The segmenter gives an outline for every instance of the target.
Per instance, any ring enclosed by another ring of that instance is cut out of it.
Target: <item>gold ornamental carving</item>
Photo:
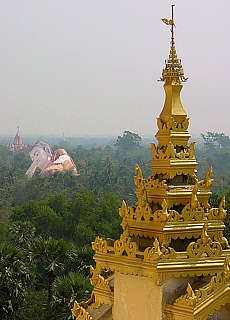
[[[167,186],[166,181],[166,180],[159,181],[159,179],[154,179],[153,177],[149,177],[145,184],[146,188],[149,188],[154,190],[154,191],[158,190],[160,191],[164,191],[162,192],[166,191]]]
[[[90,271],[91,277],[90,279],[91,283],[94,287],[93,292],[94,302],[92,305],[93,308],[98,308],[104,303],[105,303],[112,306],[113,304],[113,292],[112,292],[109,284],[107,279],[104,278],[97,269],[90,266]]]
[[[138,250],[138,248],[136,242],[132,242],[130,238],[123,235],[121,235],[119,240],[116,240],[114,243],[114,252],[116,255],[120,255],[127,254],[128,257],[135,257]]]
[[[157,125],[159,130],[162,131],[169,132],[167,131],[182,132],[186,132],[188,128],[189,124],[189,118],[185,118],[180,122],[178,124],[172,116],[168,121],[164,121],[160,118],[157,118]]]
[[[189,221],[193,220],[200,221],[204,219],[204,217],[205,213],[204,208],[202,208],[198,200],[197,194],[198,190],[198,183],[196,183],[192,191],[191,196],[191,200],[182,210],[181,215],[184,221]]]
[[[149,261],[153,260],[155,261],[160,259],[162,255],[161,249],[160,248],[159,241],[156,239],[155,239],[153,247],[147,247],[144,252],[144,260],[151,260]]]
[[[91,266],[90,267],[90,272],[91,276],[90,280],[91,284],[95,287],[97,287],[108,290],[109,291],[110,291],[110,287],[108,283],[103,276],[99,274],[100,273],[96,270],[98,269],[96,269]]]
[[[205,179],[198,182],[199,188],[202,189],[207,188],[205,189],[210,189],[211,185],[212,187],[213,180],[212,178],[213,170],[211,166],[210,168],[207,172],[205,176]]]
[[[199,258],[205,255],[209,257],[216,257],[221,256],[222,252],[222,247],[220,243],[212,240],[208,235],[207,232],[208,226],[209,225],[205,224],[202,230],[202,234],[200,239],[199,239],[195,242],[191,242],[188,246],[186,250],[187,253],[189,258]]]
[[[154,221],[158,222],[162,222],[166,223],[169,217],[168,208],[168,206],[166,201],[164,198],[162,205],[162,210],[156,210],[153,215],[153,217]]]
[[[134,182],[138,188],[141,184],[143,179],[143,177],[141,169],[137,163],[135,166],[135,170],[136,176],[134,178]]]
[[[226,218],[227,214],[227,210],[225,208],[225,197],[223,197],[222,200],[221,200],[218,208],[213,208],[209,209],[207,216],[208,220],[224,220]]]
[[[107,241],[99,237],[98,236],[92,244],[92,246],[93,250],[101,252],[107,252]]]
[[[71,308],[72,314],[76,319],[77,320],[93,320],[93,319],[85,309],[79,305],[77,301],[75,301],[74,304],[74,306],[72,310]]]
[[[185,312],[186,308],[190,308],[191,315],[193,315],[195,320],[204,320],[208,318],[208,316],[213,314],[215,310],[219,310],[222,305],[223,307],[226,303],[230,303],[230,279],[229,262],[229,258],[227,257],[224,262],[223,271],[219,272],[211,278],[209,284],[199,289],[193,290],[189,282],[187,288],[187,293],[176,299],[174,303],[171,307],[169,305],[165,308],[168,315],[167,310],[171,310],[172,319],[174,319],[173,314],[176,314],[179,306],[180,314],[183,314]]]
[[[171,159],[175,159],[184,161],[186,159],[191,159],[195,160],[195,142],[192,142],[189,147],[182,148],[178,153],[172,142],[169,142],[168,144],[160,148],[159,148],[153,143],[151,143],[153,160],[154,159],[163,160]]]

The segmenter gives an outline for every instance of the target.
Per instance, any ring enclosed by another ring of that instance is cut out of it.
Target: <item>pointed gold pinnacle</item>
[[[171,27],[171,44],[169,56],[168,60],[165,61],[165,68],[163,69],[162,76],[159,81],[165,81],[173,83],[179,84],[182,82],[186,82],[188,78],[185,78],[183,68],[181,63],[181,59],[178,59],[177,56],[175,44],[174,29],[175,25],[174,20],[174,5],[172,5],[172,14],[171,19],[169,19],[163,18],[162,20],[166,25],[170,25]]]

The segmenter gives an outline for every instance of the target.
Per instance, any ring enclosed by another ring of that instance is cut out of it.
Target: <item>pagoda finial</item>
[[[172,9],[172,15],[170,20],[169,20],[166,18],[162,18],[161,20],[167,25],[171,25],[171,45],[173,46],[175,45],[174,36],[174,25],[175,27],[174,22],[174,6],[176,5],[171,5]]]
[[[162,76],[159,81],[164,81],[168,80],[168,81],[180,84],[182,82],[186,82],[188,78],[185,78],[183,68],[181,62],[181,60],[177,58],[177,55],[175,45],[174,26],[175,28],[174,17],[174,9],[175,5],[171,5],[172,10],[171,13],[171,19],[163,18],[162,20],[166,25],[170,25],[171,27],[171,44],[169,56],[169,59],[165,61],[165,69],[163,69]]]

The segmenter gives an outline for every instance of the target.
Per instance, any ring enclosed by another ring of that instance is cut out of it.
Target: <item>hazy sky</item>
[[[162,23],[161,18],[171,18],[171,3],[175,4],[176,44],[178,57],[182,59],[185,75],[189,78],[182,91],[182,103],[190,119],[189,132],[198,134],[206,131],[223,132],[230,136],[230,107],[229,103],[230,71],[230,0],[177,0],[173,1],[163,0],[0,0],[0,102],[1,118],[0,133],[15,134],[18,124],[22,134],[53,134],[70,136],[97,135],[121,135],[125,129],[142,135],[154,136],[157,130],[156,122],[164,103],[163,82],[158,82],[164,65],[164,60],[168,58],[170,37],[169,27]]]

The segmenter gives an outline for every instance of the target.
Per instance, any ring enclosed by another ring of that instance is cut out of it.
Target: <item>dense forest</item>
[[[141,144],[141,137],[137,134],[126,131],[116,141],[113,145],[107,145],[103,147],[79,145],[75,148],[66,142],[65,147],[77,165],[79,176],[74,176],[69,172],[62,173],[58,172],[47,178],[41,178],[38,171],[31,179],[26,178],[25,173],[31,163],[29,156],[25,151],[14,155],[10,153],[7,147],[0,145],[0,281],[0,319],[57,319],[71,319],[70,311],[74,300],[81,301],[90,298],[92,288],[89,279],[89,265],[93,264],[91,243],[97,235],[115,239],[119,237],[121,230],[118,210],[123,199],[130,205],[135,205],[136,200],[134,183],[133,178],[135,174],[134,169],[136,162],[140,166],[146,179],[151,172],[149,165],[151,158],[151,147]],[[209,132],[201,135],[204,143],[202,147],[197,148],[196,155],[198,163],[198,178],[203,179],[208,169],[212,166],[214,182],[212,188],[211,205],[217,207],[221,197],[226,196],[226,208],[230,211],[230,138],[222,134]],[[230,237],[230,222],[227,215],[226,224],[226,237]]]

